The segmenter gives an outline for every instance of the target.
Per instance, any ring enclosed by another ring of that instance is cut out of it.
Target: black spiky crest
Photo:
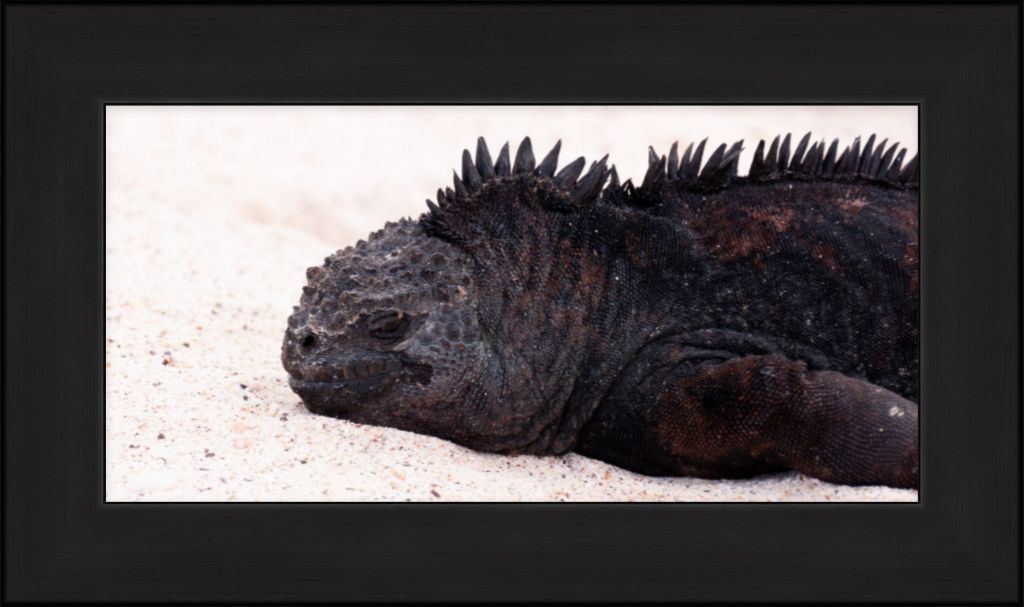
[[[427,199],[428,212],[420,219],[429,233],[455,243],[464,241],[449,219],[473,217],[474,201],[481,189],[527,176],[558,195],[546,199],[543,208],[560,212],[571,212],[605,200],[615,203],[626,203],[643,207],[658,196],[658,191],[665,183],[694,192],[712,192],[724,189],[735,183],[766,183],[786,180],[857,181],[910,190],[917,189],[919,180],[919,155],[902,164],[907,151],[896,143],[887,146],[887,139],[875,144],[876,135],[872,134],[862,148],[859,136],[837,156],[839,140],[835,138],[827,148],[824,140],[812,144],[810,131],[799,141],[795,149],[791,149],[791,134],[776,136],[765,151],[765,140],[758,142],[747,177],[738,177],[739,156],[744,149],[742,140],[730,145],[720,144],[703,163],[706,140],[689,144],[680,158],[678,142],[672,145],[668,155],[658,155],[652,147],[648,149],[648,168],[639,188],[629,180],[621,183],[614,166],[607,167],[607,155],[591,165],[584,175],[585,158],[581,157],[557,171],[561,140],[537,165],[529,136],[524,138],[516,153],[514,161],[510,160],[508,142],[501,149],[497,159],[493,161],[484,138],[478,138],[475,159],[468,150],[463,150],[461,172],[453,174],[453,187],[437,191],[437,203]]]
[[[811,135],[808,131],[791,152],[791,134],[786,134],[782,141],[776,136],[765,153],[765,141],[761,140],[756,147],[749,173],[746,177],[738,177],[738,159],[744,148],[742,139],[731,146],[719,145],[702,166],[702,158],[707,139],[702,140],[695,149],[692,142],[679,159],[678,143],[673,144],[668,155],[660,156],[649,147],[649,165],[641,186],[636,189],[629,181],[618,187],[614,180],[610,189],[617,187],[629,195],[653,193],[666,181],[694,191],[718,191],[737,181],[760,183],[789,179],[802,180],[863,181],[904,189],[917,189],[919,176],[919,163],[917,154],[904,166],[903,161],[907,151],[896,143],[886,147],[887,139],[875,145],[875,134],[871,135],[861,150],[860,136],[837,157],[838,139],[833,140],[826,149],[825,141],[810,143]]]
[[[587,172],[583,173],[586,162],[583,156],[557,170],[561,141],[559,140],[547,155],[537,165],[529,136],[523,139],[516,153],[514,161],[510,161],[508,142],[502,146],[496,161],[492,158],[484,138],[477,139],[475,159],[467,149],[462,153],[461,174],[453,172],[453,187],[437,191],[437,202],[426,200],[429,211],[420,218],[427,232],[451,242],[465,241],[450,219],[471,217],[476,210],[475,205],[479,192],[485,188],[507,184],[517,180],[530,179],[555,194],[545,199],[544,208],[561,212],[572,212],[596,203],[611,172],[607,166],[607,155],[590,165]]]

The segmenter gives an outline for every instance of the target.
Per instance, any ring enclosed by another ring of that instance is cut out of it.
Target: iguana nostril
[[[308,349],[314,346],[316,342],[315,335],[310,334],[302,339],[301,344],[302,347]]]

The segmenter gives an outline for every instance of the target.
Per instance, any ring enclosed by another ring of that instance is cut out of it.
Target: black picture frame
[[[169,4],[8,2],[3,8],[3,442],[3,599],[11,603],[71,601],[135,602],[544,601],[781,601],[1021,603],[1021,3],[978,4],[408,4]],[[921,106],[922,486],[919,504],[551,504],[108,504],[103,501],[104,304],[103,116],[106,103],[913,103]]]

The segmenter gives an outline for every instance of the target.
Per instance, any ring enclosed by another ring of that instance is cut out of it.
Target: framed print
[[[4,6],[4,598],[12,602],[634,601],[1012,602],[1020,600],[1020,6],[592,4],[21,4]]]
[[[472,106],[108,106],[106,110],[105,191],[105,497],[107,502],[382,502],[917,501],[917,106]],[[482,198],[541,184],[559,188],[588,147],[610,158],[568,186],[580,208],[535,210],[532,195],[501,203],[516,212],[509,223],[537,222],[529,232],[471,242],[433,233],[435,220],[454,231],[463,204],[475,229],[496,230],[506,220]],[[684,383],[711,381],[729,391],[740,381],[727,369],[740,364],[799,381],[799,388],[772,381],[733,399],[778,412],[760,423],[753,412],[741,414],[750,429],[728,418],[739,404],[687,406],[657,387],[670,379],[616,380],[632,367],[657,368]],[[439,174],[452,183],[440,149],[460,150],[467,140],[481,162],[479,194],[467,191],[478,174],[467,171],[447,192],[436,187]],[[673,443],[660,437],[679,414],[705,420],[715,445],[688,449],[701,440],[686,429]],[[488,258],[496,251],[535,250],[522,266]],[[561,418],[581,420],[555,436],[544,427]],[[486,144],[530,128],[513,147]],[[713,173],[721,162],[736,164],[737,176]],[[849,400],[865,415],[843,422]],[[703,143],[702,128],[731,143]],[[561,158],[532,148],[551,141]],[[773,127],[804,131],[796,137],[772,132]],[[516,294],[515,284],[547,285]],[[589,275],[594,293],[578,287]],[[516,374],[535,378],[517,386]]]

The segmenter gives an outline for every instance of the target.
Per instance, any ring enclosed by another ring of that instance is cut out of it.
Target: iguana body
[[[465,152],[461,175],[420,220],[388,225],[366,242],[339,252],[309,272],[309,284],[286,333],[282,357],[294,387],[311,411],[434,435],[480,450],[545,455],[576,451],[645,474],[739,477],[788,468],[834,482],[917,486],[918,470],[917,159],[903,166],[903,153],[869,141],[862,152],[859,141],[842,153],[804,138],[791,155],[787,139],[759,145],[748,177],[735,177],[740,145],[718,148],[702,166],[702,146],[662,158],[654,154],[642,185],[621,184],[601,160],[582,176],[582,158],[555,173],[558,147],[537,165],[527,138],[512,162],[506,146],[494,162],[481,139],[475,160]]]

